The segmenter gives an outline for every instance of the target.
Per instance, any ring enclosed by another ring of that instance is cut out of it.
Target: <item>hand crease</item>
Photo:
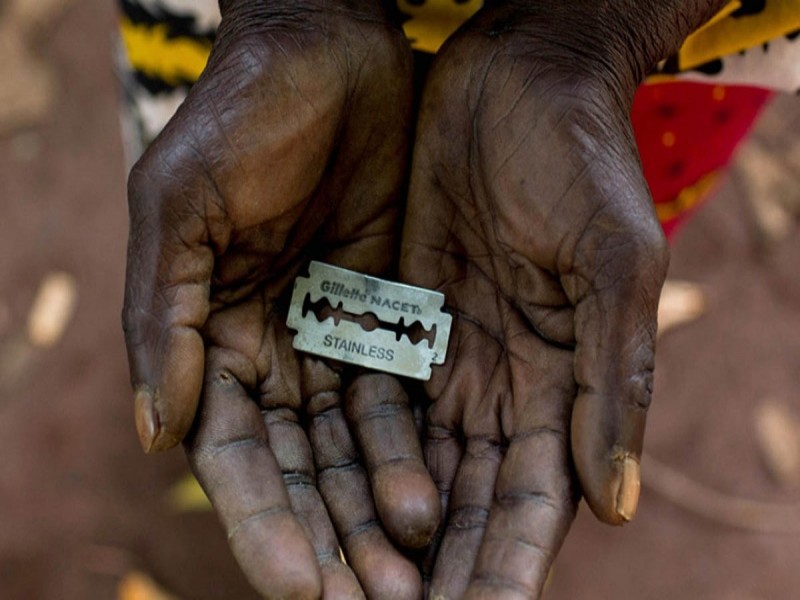
[[[512,508],[521,504],[527,504],[531,503],[536,505],[543,506],[557,514],[563,512],[564,508],[552,500],[551,494],[545,492],[529,491],[514,491],[516,492],[496,493],[495,498],[496,503],[505,508]]]
[[[556,437],[561,442],[565,442],[567,438],[566,432],[555,428],[545,426],[541,426],[529,430],[513,434],[509,439],[509,444],[524,441],[531,438],[550,435]]]
[[[485,529],[488,522],[490,512],[488,508],[476,505],[464,505],[453,509],[449,512],[446,528],[448,529],[452,528],[458,530]]]
[[[419,457],[414,454],[409,453],[407,454],[398,454],[373,464],[371,469],[373,476],[382,468],[395,465],[399,463],[404,463],[411,462],[417,464],[423,464]]]
[[[344,536],[341,541],[342,545],[344,546],[352,539],[376,527],[381,526],[376,519],[371,519],[351,528]]]
[[[297,471],[293,471],[289,472],[283,472],[283,477],[284,483],[287,488],[298,487],[310,487],[316,489],[316,482],[313,476],[308,474]]]
[[[292,514],[288,507],[282,506],[277,506],[258,511],[241,519],[234,524],[228,531],[227,537],[230,542],[242,529],[266,518],[276,515],[286,513]]]
[[[489,587],[505,589],[511,589],[521,594],[523,597],[530,598],[536,597],[536,591],[532,588],[519,583],[509,578],[498,575],[481,574],[473,577],[472,583],[477,583]]]
[[[268,445],[265,439],[253,436],[232,439],[206,449],[200,448],[198,454],[205,455],[209,458],[216,459],[222,454],[236,450],[247,450],[257,448],[267,448]]]
[[[358,413],[353,420],[363,423],[383,419],[392,419],[405,413],[407,409],[405,402],[398,404],[382,404],[374,406],[371,408]]]
[[[357,470],[361,469],[361,466],[357,459],[348,459],[321,467],[318,467],[317,472],[317,476],[318,480],[331,476],[337,473]]]

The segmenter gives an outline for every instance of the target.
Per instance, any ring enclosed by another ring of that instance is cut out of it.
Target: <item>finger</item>
[[[207,192],[185,175],[189,170],[177,152],[166,158],[155,146],[132,170],[128,188],[130,225],[123,320],[134,398],[137,430],[143,447],[147,452],[167,449],[180,442],[192,424],[203,381],[204,345],[198,330],[206,321],[209,310],[208,289],[214,261],[211,249],[205,241],[208,237],[205,210],[200,205]]]
[[[562,544],[576,513],[577,501],[566,458],[565,434],[542,429],[519,437],[512,441],[499,472],[495,498],[484,536],[465,598],[504,598],[521,600],[540,596],[552,563]],[[533,465],[530,457],[537,457]]]
[[[430,598],[461,598],[466,591],[481,543],[492,503],[496,478],[502,457],[499,441],[486,438],[469,439],[455,478],[448,508],[446,527],[436,560],[430,586]]]
[[[415,566],[392,546],[379,525],[365,470],[361,466],[341,408],[339,394],[333,391],[320,391],[309,399],[308,410],[311,421],[309,432],[318,474],[318,487],[323,497],[349,564],[354,570],[368,598],[416,599],[422,596],[421,578]]]
[[[340,558],[339,544],[325,506],[316,486],[316,475],[311,447],[305,432],[300,425],[296,413],[287,409],[278,409],[264,411],[264,419],[270,444],[283,475],[292,511],[303,527],[307,537],[311,542],[321,569],[324,597],[328,599],[364,598],[364,594],[353,572]]]
[[[425,389],[433,389],[431,397],[435,399],[428,408],[426,416],[425,433],[425,464],[439,493],[441,514],[446,516],[455,478],[464,453],[462,442],[463,437],[458,434],[464,414],[461,399],[467,397],[471,390],[486,388],[486,383],[464,375],[464,369],[468,373],[476,373],[468,362],[465,368],[462,363],[459,370],[452,366],[446,376],[445,383],[436,389],[437,372]],[[436,559],[445,531],[447,523],[446,518],[441,520],[427,553],[420,563],[422,573],[427,587],[429,588]],[[449,356],[453,358],[457,354],[454,339],[458,337],[458,328],[450,340]]]
[[[427,428],[427,433],[425,441],[425,462],[439,494],[441,515],[446,515],[453,484],[458,468],[463,456],[463,450],[461,443],[452,429],[430,423]],[[434,534],[431,544],[421,564],[423,577],[428,584],[431,578],[436,559],[445,530],[446,521],[441,521],[439,527]]]
[[[640,484],[639,462],[642,449],[646,415],[652,391],[658,298],[666,275],[668,253],[664,237],[650,207],[639,214],[633,206],[621,223],[603,225],[585,235],[578,250],[574,273],[566,280],[565,289],[575,305],[576,342],[575,363],[575,379],[579,387],[572,420],[572,449],[577,472],[589,506],[598,518],[611,524],[621,524],[633,518],[637,508]]]
[[[418,435],[406,392],[394,377],[380,374],[358,376],[349,387],[345,404],[348,421],[352,424],[370,479],[376,507],[384,528],[397,543],[408,548],[418,549],[428,545],[438,525],[440,517],[439,499],[436,488],[424,464]]]
[[[216,509],[227,533],[233,553],[248,579],[258,592],[268,598],[319,598],[322,592],[322,581],[314,549],[309,542],[303,528],[293,514],[280,468],[269,446],[266,430],[260,411],[239,383],[226,371],[210,367],[197,423],[185,444],[191,467]]]
[[[444,528],[438,531],[429,553],[422,563],[423,572],[428,580],[431,596],[459,597],[465,590],[480,543],[491,503],[495,480],[502,453],[500,446],[502,433],[497,413],[507,385],[504,368],[500,368],[503,349],[490,341],[469,322],[456,316],[455,336],[451,336],[450,356],[453,363],[445,382],[437,381],[437,373],[426,387],[435,400],[429,407],[427,415],[426,464],[436,484],[446,516]],[[476,397],[476,390],[482,390],[484,395]],[[464,437],[468,440],[464,448]]]

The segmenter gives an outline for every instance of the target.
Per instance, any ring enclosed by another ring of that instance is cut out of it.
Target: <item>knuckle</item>
[[[282,473],[283,479],[288,491],[291,495],[293,489],[316,487],[316,483],[315,474],[308,470],[304,472],[297,471],[285,472]]]
[[[334,479],[343,472],[351,472],[361,469],[361,465],[356,458],[345,454],[334,460],[329,461],[328,464],[322,464],[317,466],[317,476],[319,480],[328,479]]]
[[[381,525],[377,519],[369,518],[368,519],[358,520],[350,524],[349,525],[346,532],[342,535],[340,540],[343,546],[357,538],[365,534],[369,534],[375,530],[380,529]]]
[[[187,449],[190,453],[195,464],[201,468],[206,465],[211,461],[218,461],[224,456],[231,453],[238,454],[242,454],[260,450],[268,447],[267,441],[261,436],[254,434],[213,441],[209,440],[192,440]]]
[[[649,224],[641,224],[634,229],[629,228],[624,234],[625,238],[617,247],[618,251],[617,256],[618,260],[625,263],[635,272],[652,271],[654,267],[659,268],[665,268],[668,260],[669,252],[665,237],[660,227]]]
[[[669,247],[663,230],[657,222],[647,227],[643,227],[640,235],[641,239],[637,248],[639,255],[647,260],[648,265],[651,263],[659,269],[665,272],[669,262]]]
[[[652,397],[654,376],[652,368],[647,368],[631,377],[629,381],[629,393],[627,394],[629,406],[635,410],[646,412],[652,404]]]
[[[368,374],[360,377],[351,385],[346,396],[346,410],[348,418],[357,419],[368,419],[374,416],[378,418],[382,414],[392,415],[405,409],[408,405],[408,399],[404,390],[398,380],[394,377],[382,374]]]
[[[538,593],[534,589],[504,574],[498,574],[482,573],[475,576],[472,583],[471,590],[485,590],[488,597],[519,598],[519,599],[536,597]]]
[[[206,349],[206,362],[204,378],[206,386],[220,386],[227,388],[241,386],[248,390],[252,390],[255,386],[258,378],[257,368],[252,359],[243,352],[235,349],[222,347],[218,345]]]
[[[137,320],[135,316],[136,312],[133,308],[130,302],[126,299],[120,316],[121,320],[122,328],[126,340],[130,340],[135,336],[137,329]]]
[[[560,423],[556,425],[541,425],[528,429],[517,432],[509,437],[509,444],[516,442],[523,442],[530,439],[541,438],[553,438],[554,442],[567,446],[568,432]]]
[[[157,138],[133,166],[129,174],[127,184],[127,194],[132,226],[145,219],[169,217],[170,212],[193,209],[194,204],[193,199],[206,197],[207,179],[208,179],[203,150],[193,139],[192,132],[179,123],[172,127],[168,126],[159,138]],[[176,115],[170,123],[175,123]]]
[[[290,510],[287,506],[279,505],[252,512],[236,519],[227,527],[227,535],[229,540],[232,540],[239,535],[246,533],[248,529],[266,520],[276,517],[274,516],[291,514]]]
[[[453,509],[448,516],[448,527],[457,530],[485,529],[488,522],[489,514],[489,509],[483,506],[471,505],[465,505]]]
[[[129,297],[126,297],[121,314],[121,321],[124,338],[129,351],[133,352],[140,346],[147,343],[152,344],[156,343],[163,330],[161,323],[152,312],[145,310],[140,303],[135,301]]]
[[[323,420],[329,418],[338,418],[341,413],[341,398],[338,390],[324,390],[316,392],[307,400],[306,411],[310,419],[322,418]]]
[[[560,514],[569,508],[564,502],[557,500],[557,495],[549,491],[516,491],[496,495],[495,499],[498,504],[506,508],[512,508],[521,506],[532,505],[537,509],[542,511]]]
[[[371,421],[377,420],[394,421],[406,415],[407,411],[407,407],[394,404],[376,402],[370,406],[361,406],[355,409],[350,404],[346,404],[346,415],[349,420],[357,422],[361,424]]]
[[[660,226],[656,232],[650,227],[643,227],[638,230],[628,230],[617,234],[605,242],[600,254],[600,263],[593,261],[594,273],[588,277],[594,280],[594,286],[598,291],[606,288],[631,290],[635,288],[647,294],[642,297],[649,300],[657,297],[666,275],[669,259],[668,248]]]
[[[146,209],[158,195],[157,192],[165,178],[156,158],[158,141],[142,155],[132,168],[129,174],[127,184],[127,193],[129,205],[132,211],[138,208]]]

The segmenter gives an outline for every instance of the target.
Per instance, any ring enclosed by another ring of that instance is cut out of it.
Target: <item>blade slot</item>
[[[315,302],[311,301],[311,296],[308,292],[304,297],[301,316],[305,319],[309,312],[313,314],[317,321],[321,323],[328,319],[332,318],[337,327],[342,320],[358,324],[367,333],[379,329],[386,330],[395,333],[395,340],[399,342],[404,335],[412,345],[418,345],[421,341],[426,341],[429,348],[433,348],[436,337],[436,323],[430,329],[426,329],[418,319],[406,326],[403,316],[396,322],[381,321],[372,311],[361,314],[351,313],[343,309],[343,302],[339,301],[334,306],[326,296]]]

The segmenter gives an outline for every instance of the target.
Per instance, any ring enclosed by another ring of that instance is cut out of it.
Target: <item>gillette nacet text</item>
[[[422,315],[422,310],[420,306],[376,294],[369,293],[366,291],[357,287],[348,287],[342,283],[326,280],[321,282],[320,289],[323,293],[329,296],[355,300],[365,303],[403,313],[414,315]]]

